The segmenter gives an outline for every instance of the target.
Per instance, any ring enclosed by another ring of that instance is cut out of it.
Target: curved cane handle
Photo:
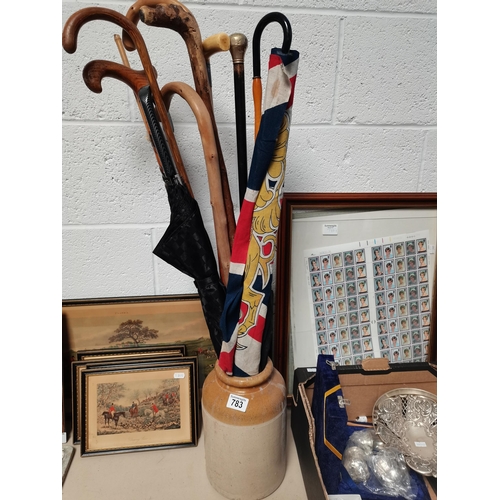
[[[260,51],[260,41],[262,33],[266,26],[272,22],[277,22],[281,25],[283,32],[283,42],[281,52],[285,54],[290,51],[292,36],[292,30],[291,25],[287,17],[283,14],[279,12],[271,12],[263,17],[257,25],[253,35],[252,44],[253,72],[253,79],[252,86],[254,102],[254,112],[255,116],[254,133],[256,139],[260,126],[262,111],[262,92]]]
[[[62,39],[63,47],[68,53],[74,53],[77,48],[77,40],[79,32],[83,25],[94,20],[101,20],[111,22],[119,26],[130,36],[137,50],[145,72],[147,76],[153,97],[157,107],[159,118],[163,125],[168,142],[171,149],[177,170],[191,195],[192,191],[189,182],[168,116],[161,95],[156,78],[156,73],[152,64],[144,41],[136,25],[123,15],[111,9],[100,7],[86,7],[72,14],[66,22],[63,31]]]
[[[163,86],[161,90],[166,109],[169,110],[172,98],[176,94],[183,98],[188,104],[196,118],[201,139],[207,171],[211,204],[213,213],[220,277],[223,284],[227,286],[231,253],[230,244],[228,234],[227,219],[224,206],[223,192],[219,169],[219,162],[215,137],[209,112],[201,98],[194,89],[184,82],[170,82]]]
[[[161,2],[161,0],[138,0],[131,6],[130,6],[126,14],[126,16],[133,24],[137,25],[140,19],[140,10],[142,6],[155,6]],[[127,50],[132,51],[136,49],[134,42],[128,34],[124,31],[122,35],[123,43]]]
[[[228,34],[221,32],[210,36],[205,39],[202,44],[203,52],[204,56],[207,61],[216,53],[228,51],[230,48],[230,38]]]
[[[161,172],[164,179],[174,177],[176,173],[176,169],[168,152],[168,148],[165,144],[164,138],[158,139],[160,133],[157,128],[154,135],[151,129],[142,104],[139,95],[140,90],[149,86],[149,81],[144,71],[138,70],[134,70],[127,66],[110,61],[102,60],[93,60],[86,64],[83,70],[83,78],[85,83],[90,90],[96,93],[102,93],[102,80],[106,77],[114,78],[128,85],[133,91],[151,143]]]
[[[149,81],[144,70],[135,70],[121,64],[110,61],[102,60],[93,60],[86,64],[82,72],[84,81],[87,87],[93,92],[98,93],[102,93],[102,80],[107,77],[116,79],[126,84],[137,94],[139,90],[145,86],[149,85]]]

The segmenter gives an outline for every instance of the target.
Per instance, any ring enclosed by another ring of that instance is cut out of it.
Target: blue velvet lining
[[[317,368],[314,384],[312,405],[311,409],[315,422],[316,431],[315,442],[315,449],[324,483],[328,494],[359,494],[363,500],[405,500],[404,497],[385,496],[373,493],[361,485],[353,482],[341,461],[331,448],[337,450],[341,455],[344,451],[351,434],[363,429],[347,426],[347,414],[345,409],[339,406],[338,396],[342,396],[341,388],[324,398],[326,393],[340,384],[337,371],[333,370],[330,363],[334,362],[333,355],[318,355]],[[422,476],[410,469],[412,485],[416,486],[416,500],[431,500],[428,492]]]

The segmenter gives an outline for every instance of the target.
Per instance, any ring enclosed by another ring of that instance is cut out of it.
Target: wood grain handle
[[[228,51],[230,48],[230,38],[228,34],[223,32],[214,34],[205,39],[202,44],[203,52],[205,58],[207,61],[211,57],[217,53],[222,52]]]
[[[190,19],[194,19],[194,17],[190,10],[183,4],[176,0],[169,0],[165,1],[157,0],[137,0],[129,9],[126,15],[136,26],[141,19],[145,24],[149,25],[148,18],[153,15],[151,11],[160,5],[167,9],[172,10],[176,12],[176,18],[184,20],[186,24],[180,23],[179,29],[185,29]],[[124,31],[123,36],[124,45],[128,51],[134,50],[135,46],[133,41]],[[151,10],[146,10],[142,11],[142,7],[151,7]]]
[[[149,85],[149,81],[145,71],[132,69],[121,64],[110,61],[102,60],[93,60],[86,64],[82,72],[84,81],[87,87],[93,92],[98,93],[102,93],[102,80],[107,77],[116,79],[126,84],[136,93],[143,87]]]

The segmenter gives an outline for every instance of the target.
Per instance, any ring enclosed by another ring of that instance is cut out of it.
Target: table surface
[[[203,428],[196,447],[94,456],[80,457],[80,445],[73,445],[71,435],[67,442],[76,449],[62,488],[62,500],[84,500],[106,498],[152,500],[168,498],[170,500],[225,500],[211,485],[206,474]],[[266,498],[270,500],[303,500],[307,498],[294,441],[290,426],[290,410],[287,409],[287,466],[285,478],[279,488]]]

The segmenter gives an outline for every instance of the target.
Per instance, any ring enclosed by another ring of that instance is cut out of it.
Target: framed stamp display
[[[182,359],[166,360],[162,363],[142,363],[131,365],[82,369],[82,425],[81,452],[82,457],[97,455],[194,446],[198,444],[199,424],[197,371],[197,357],[189,357]]]
[[[391,362],[434,361],[436,333],[435,322],[436,306],[437,194],[431,193],[285,193],[283,199],[278,244],[276,271],[275,334],[273,362],[286,379],[289,395],[292,389],[294,369],[298,367],[315,367],[318,353],[333,354],[338,365],[358,365],[366,358],[385,357]]]

